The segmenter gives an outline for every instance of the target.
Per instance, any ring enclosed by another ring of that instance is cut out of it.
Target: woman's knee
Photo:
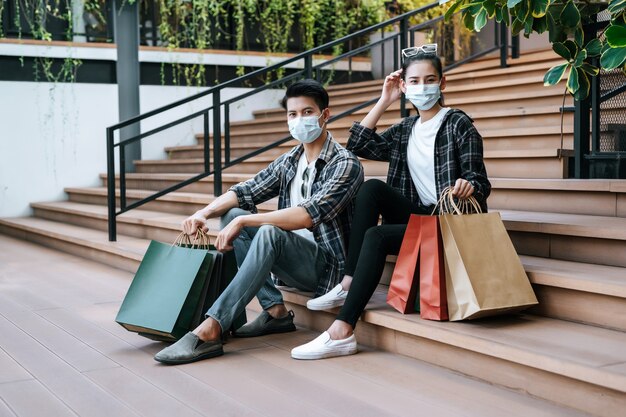
[[[386,183],[380,180],[376,179],[370,179],[363,183],[358,192],[356,198],[357,204],[362,203],[369,203],[378,199],[382,191],[387,185]]]

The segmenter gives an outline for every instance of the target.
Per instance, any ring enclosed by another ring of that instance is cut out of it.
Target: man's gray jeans
[[[256,294],[263,309],[267,309],[275,305],[284,303],[281,292],[275,287],[270,275],[271,271],[288,286],[307,291],[313,292],[317,289],[318,281],[326,272],[326,267],[323,252],[315,243],[295,233],[270,225],[264,225],[260,227],[245,227],[233,244],[239,270],[232,281],[208,311],[206,315],[215,319],[220,325],[223,331],[230,329],[233,319],[243,311]],[[222,229],[236,217],[250,213],[236,207],[227,212],[221,219]]]

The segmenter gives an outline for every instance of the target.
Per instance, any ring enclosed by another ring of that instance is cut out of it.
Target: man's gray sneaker
[[[157,353],[153,358],[157,361],[169,365],[184,364],[223,355],[223,349],[221,340],[203,342],[198,336],[191,332],[189,332],[175,343]]]
[[[268,334],[289,332],[297,330],[293,322],[294,314],[291,309],[286,316],[281,318],[273,318],[267,311],[263,311],[255,320],[237,329],[233,334],[236,337],[255,337]]]

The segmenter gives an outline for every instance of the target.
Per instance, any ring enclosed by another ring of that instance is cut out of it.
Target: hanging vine
[[[383,0],[151,0],[123,0],[122,6],[136,4],[144,12],[156,6],[156,22],[152,22],[158,29],[158,45],[174,51],[186,48],[200,50],[213,48],[219,39],[231,40],[235,50],[243,51],[250,42],[262,43],[268,54],[287,52],[294,39],[302,45],[301,50],[309,49],[389,18],[386,6],[391,2]],[[14,24],[18,29],[18,38],[26,31],[36,39],[50,42],[54,38],[48,29],[48,23],[55,18],[66,25],[62,40],[73,41],[75,18],[72,11],[83,9],[85,24],[102,32],[107,24],[106,0],[0,0],[0,19],[6,1],[14,1],[16,5]],[[189,64],[175,63],[161,65],[161,82],[199,86],[206,85],[206,66],[201,57],[197,63]],[[74,81],[82,61],[69,57],[61,65],[55,64],[51,58],[37,58],[35,68],[37,78],[49,81]],[[412,10],[428,3],[433,0],[395,0],[400,12]],[[331,52],[335,55],[339,54],[345,49],[345,45],[336,45]],[[237,74],[242,75],[245,70],[241,65],[237,70]],[[29,27],[21,28],[23,20]],[[431,18],[430,14],[417,19]],[[332,77],[332,70],[325,75]]]

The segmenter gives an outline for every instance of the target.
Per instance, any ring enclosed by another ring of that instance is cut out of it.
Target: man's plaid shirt
[[[354,198],[363,180],[363,169],[357,157],[334,141],[329,131],[328,137],[315,164],[316,174],[311,190],[311,196],[300,204],[309,214],[313,223],[311,230],[317,243],[322,250],[326,261],[326,274],[319,280],[316,296],[323,295],[332,289],[342,279],[354,206]],[[278,209],[291,208],[290,193],[290,184],[296,175],[298,163],[304,149],[301,144],[278,158],[253,178],[233,186],[230,190],[236,192],[240,208],[257,213],[256,205],[278,196]],[[276,285],[282,284],[277,278],[273,277]]]
[[[459,177],[471,182],[475,190],[474,195],[485,213],[487,209],[486,201],[491,191],[491,185],[488,179],[483,160],[483,149],[482,138],[474,126],[471,118],[460,110],[452,109],[445,115],[435,140],[434,166],[437,195],[441,195],[442,190],[449,186],[453,186]],[[351,134],[346,148],[363,158],[389,162],[387,183],[415,203],[422,204],[411,177],[407,162],[407,146],[414,126],[419,116],[405,118],[380,134],[355,122],[350,130]]]

